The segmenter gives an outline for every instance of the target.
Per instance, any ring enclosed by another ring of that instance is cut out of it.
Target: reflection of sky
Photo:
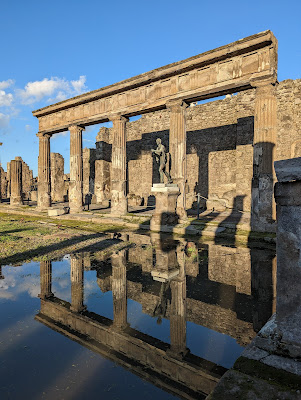
[[[187,322],[187,346],[193,354],[227,368],[231,368],[236,360],[240,355],[244,348],[239,345],[233,337],[223,334],[191,322]]]
[[[142,305],[134,300],[128,299],[127,304],[128,305],[127,314],[128,323],[129,323],[131,327],[141,332],[149,335],[162,341],[166,343],[170,343],[170,323],[168,319],[162,318],[161,324],[157,323],[158,318],[149,315],[142,312]]]
[[[77,400],[102,397],[108,400],[114,400],[118,399],[131,400],[137,398],[171,400],[174,396],[156,387],[109,360],[71,340],[34,319],[40,308],[40,300],[37,296],[40,291],[39,263],[33,262],[18,267],[2,266],[2,272],[5,278],[0,281],[0,399],[41,399],[50,400],[54,399]],[[53,289],[58,297],[65,299],[70,295],[70,262],[67,258],[58,262],[53,262]],[[98,296],[102,294],[96,283],[96,271],[87,271],[85,275],[85,297],[92,305],[97,306]],[[112,310],[111,305],[104,308]]]

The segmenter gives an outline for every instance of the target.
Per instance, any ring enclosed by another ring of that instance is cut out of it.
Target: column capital
[[[250,83],[253,88],[256,88],[263,87],[271,85],[275,86],[278,83],[276,74],[272,76],[268,78],[264,77],[265,78],[260,77],[258,78],[254,78],[250,80]]]
[[[112,120],[113,124],[115,121],[120,121],[125,123],[129,121],[129,118],[126,117],[121,114],[117,113],[116,114],[112,114],[108,117],[111,122]]]
[[[83,131],[84,129],[85,131],[85,128],[78,125],[70,125],[72,126],[68,126],[70,127],[68,128],[71,134],[79,133]]]
[[[39,132],[35,135],[40,139],[42,138],[49,139],[53,136],[52,135],[51,133],[43,133]]]
[[[166,104],[166,108],[171,109],[185,109],[189,106],[188,105],[184,100],[180,99],[171,99],[173,100],[169,100]]]

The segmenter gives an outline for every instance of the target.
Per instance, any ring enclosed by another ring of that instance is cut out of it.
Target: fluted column
[[[263,231],[268,224],[273,223],[276,217],[276,210],[273,195],[274,175],[273,164],[275,157],[276,146],[277,120],[276,88],[274,84],[265,81],[261,82],[252,82],[256,88],[255,103],[254,136],[253,174],[252,187],[252,230],[258,230]]]
[[[75,125],[69,127],[70,135],[70,172],[69,195],[69,201],[70,213],[75,213],[79,212],[83,210],[83,168],[82,145],[82,132],[84,128]]]
[[[78,312],[85,310],[84,302],[84,271],[83,258],[82,254],[71,254],[70,258],[71,272],[71,311]]]
[[[39,146],[38,169],[38,195],[37,206],[41,209],[45,209],[51,206],[51,180],[50,173],[51,175],[50,164],[50,142],[51,134],[44,134],[38,133],[37,135],[39,138]]]
[[[166,105],[170,112],[170,120],[169,143],[169,150],[171,154],[171,176],[174,182],[179,186],[180,194],[177,199],[177,213],[181,219],[185,219],[187,217],[186,210],[186,204],[185,193],[187,177],[186,176],[186,109],[188,105],[183,100],[174,100],[176,101],[171,101]]]
[[[128,119],[120,115],[115,115],[110,118],[113,123],[113,132],[112,155],[112,169],[111,192],[112,196],[111,203],[111,214],[124,215],[127,213],[128,209],[126,193],[126,123]]]
[[[52,262],[50,261],[41,261],[40,264],[40,293],[39,297],[44,299],[53,296],[52,289]]]
[[[183,247],[180,245],[177,250],[177,257],[178,263],[180,267],[180,272],[177,278],[173,279],[170,284],[171,288],[171,299],[170,322],[170,326],[171,352],[177,357],[181,357],[186,354],[187,349],[186,346],[186,284],[185,261],[185,255]]]
[[[113,326],[119,329],[124,329],[127,325],[127,301],[126,278],[126,264],[125,249],[117,253],[112,255],[111,259],[112,263],[112,285],[113,303],[114,317]]]
[[[16,156],[15,160],[12,160],[10,164],[11,164],[10,169],[11,186],[10,205],[13,206],[17,205],[21,205],[23,204],[22,193],[22,162],[20,158]]]

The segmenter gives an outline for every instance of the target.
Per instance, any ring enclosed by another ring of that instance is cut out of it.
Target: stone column
[[[177,250],[177,258],[180,269],[179,275],[171,281],[171,299],[170,322],[170,333],[171,345],[170,349],[173,355],[177,357],[181,358],[185,355],[187,351],[186,344],[186,284],[185,261],[185,255],[184,250],[180,244]]]
[[[50,142],[51,134],[44,134],[38,133],[37,135],[39,138],[39,146],[38,169],[38,196],[37,205],[39,209],[46,209],[51,206],[51,183],[50,156]]]
[[[22,162],[20,159],[20,157],[16,157],[14,161],[13,159],[10,164],[11,164],[10,171],[11,184],[11,188],[10,205],[13,206],[17,205],[21,205],[23,204],[22,193]]]
[[[7,198],[10,198],[11,190],[11,186],[10,171],[11,165],[10,167],[10,162],[7,162],[7,183],[8,181],[7,188]]]
[[[70,310],[76,312],[81,312],[85,310],[85,307],[83,303],[84,297],[84,271],[83,256],[80,254],[71,254],[71,305]]]
[[[127,325],[127,292],[126,285],[127,287],[126,276],[126,254],[125,250],[122,250],[117,253],[111,256],[112,266],[112,287],[113,301],[114,319],[113,323],[114,327],[120,329],[124,329]]]
[[[180,194],[177,200],[177,213],[180,217],[180,219],[184,219],[187,217],[186,210],[186,206],[185,193],[187,177],[186,176],[186,166],[187,162],[186,151],[186,109],[188,105],[181,100],[174,100],[176,101],[171,101],[166,105],[170,112],[170,121],[169,144],[169,151],[171,154],[171,176],[174,182],[179,186]]]
[[[112,155],[112,166],[111,189],[111,193],[112,197],[111,202],[111,213],[118,215],[124,215],[127,213],[128,209],[126,193],[126,123],[128,119],[120,115],[116,115],[110,118],[113,123],[113,132]]]
[[[52,262],[50,261],[41,261],[40,264],[40,292],[39,297],[43,299],[53,296],[52,289]]]
[[[70,213],[75,213],[83,211],[83,168],[82,145],[82,132],[84,128],[75,125],[69,127],[70,135],[70,172],[69,195],[69,201]]]
[[[253,170],[252,189],[252,205],[251,226],[252,230],[261,231],[271,231],[271,226],[276,218],[275,209],[275,205],[273,197],[274,173],[273,165],[276,146],[277,121],[276,98],[276,88],[273,83],[265,81],[256,81],[251,84],[256,87],[255,104],[254,135]]]

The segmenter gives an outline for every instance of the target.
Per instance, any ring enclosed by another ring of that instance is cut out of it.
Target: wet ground
[[[3,265],[0,286],[0,399],[139,399],[204,398],[209,394],[225,371],[232,365],[274,311],[275,305],[275,253],[273,249],[240,247],[195,242],[182,239],[175,240],[158,234],[144,235],[122,233],[115,235],[113,241],[119,248],[108,258],[108,250],[102,241],[101,251],[67,253],[62,259],[33,262],[17,266]],[[108,246],[112,246],[112,240],[107,240]]]

